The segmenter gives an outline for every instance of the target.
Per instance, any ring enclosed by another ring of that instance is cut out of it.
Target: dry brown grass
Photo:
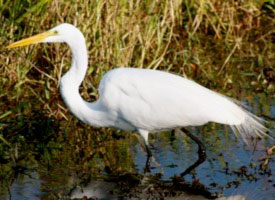
[[[169,71],[194,79],[204,85],[213,89],[218,88],[232,94],[230,88],[250,88],[254,91],[259,90],[269,92],[274,91],[274,86],[270,78],[265,73],[265,69],[272,69],[275,60],[274,49],[275,20],[274,15],[274,1],[234,1],[204,0],[197,1],[191,0],[170,0],[162,1],[148,0],[144,1],[122,0],[117,1],[107,0],[88,1],[80,0],[74,1],[42,0],[33,2],[16,0],[14,1],[0,2],[0,19],[2,23],[2,29],[0,33],[2,45],[0,59],[0,73],[1,109],[0,120],[16,117],[27,114],[32,110],[42,110],[57,118],[69,118],[66,109],[60,99],[58,89],[59,82],[62,72],[66,71],[70,65],[70,53],[66,45],[38,45],[7,51],[4,46],[14,41],[46,30],[58,24],[66,22],[76,25],[85,35],[89,52],[89,69],[81,91],[84,98],[92,100],[97,98],[97,86],[102,76],[112,68],[123,66],[158,69]]]

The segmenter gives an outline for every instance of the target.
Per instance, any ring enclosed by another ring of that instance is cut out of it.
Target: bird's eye
[[[58,33],[58,31],[56,30],[54,30],[54,34],[57,35]]]

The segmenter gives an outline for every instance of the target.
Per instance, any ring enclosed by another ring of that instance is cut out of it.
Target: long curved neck
[[[70,68],[66,73],[61,79],[60,90],[61,88],[61,94],[64,99],[66,104],[72,98],[70,94],[73,93],[76,95],[75,92],[80,97],[79,91],[79,87],[84,79],[88,66],[88,56],[84,38],[85,37],[77,42],[68,43],[69,47],[71,48],[72,54],[72,64]],[[70,98],[67,97],[70,95]],[[80,99],[84,101],[82,98]]]
[[[81,44],[80,42],[77,46],[78,47],[71,46],[72,56],[72,64],[70,70],[65,74],[63,78],[68,75],[70,79],[74,81],[74,83],[77,88],[78,89],[84,79],[88,66],[88,56],[86,47],[85,43]]]
[[[71,49],[72,53],[72,63],[71,67],[67,73],[61,78],[60,89],[61,95],[66,105],[73,114],[82,121],[91,125],[96,126],[103,126],[106,124],[102,124],[102,119],[105,114],[99,107],[96,103],[89,103],[82,99],[79,93],[79,88],[85,76],[88,66],[88,56],[84,38],[82,34],[82,37],[76,39],[75,43],[68,43]]]

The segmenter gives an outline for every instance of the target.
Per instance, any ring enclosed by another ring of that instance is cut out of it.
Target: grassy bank
[[[89,51],[89,68],[86,79],[82,88],[82,95],[87,99],[95,99],[97,95],[96,88],[102,76],[111,69],[120,66],[124,66],[159,69],[173,72],[193,79],[207,87],[235,96],[231,88],[238,90],[249,89],[254,92],[256,91],[273,92],[275,51],[274,36],[274,1],[217,1],[213,0],[187,1],[87,1],[80,0],[75,2],[67,1],[62,2],[49,0],[33,1],[14,1],[1,2],[0,11],[2,26],[0,33],[2,45],[1,50],[1,75],[0,79],[1,103],[0,107],[1,111],[0,119],[5,120],[7,116],[16,115],[23,111],[25,107],[45,111],[51,116],[62,118],[68,118],[66,110],[58,94],[58,87],[61,73],[68,69],[70,62],[70,53],[65,45],[35,45],[10,51],[4,49],[6,45],[14,41],[46,30],[58,24],[65,22],[74,24],[81,29],[86,38]]]

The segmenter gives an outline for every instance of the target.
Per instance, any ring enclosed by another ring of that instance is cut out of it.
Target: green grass
[[[58,24],[65,22],[74,24],[81,29],[86,38],[89,51],[89,69],[81,91],[84,98],[92,100],[98,98],[96,89],[102,76],[112,68],[123,66],[158,69],[169,71],[191,78],[208,87],[233,95],[230,88],[248,88],[254,91],[261,90],[267,92],[273,92],[275,87],[264,72],[272,67],[275,61],[274,48],[274,30],[270,29],[274,24],[274,1],[223,1],[207,0],[195,1],[189,0],[177,1],[95,1],[91,2],[82,0],[76,1],[53,1],[49,0],[31,1],[0,1],[0,18],[3,26],[0,32],[2,45],[0,59],[0,71],[1,111],[0,120],[13,117],[26,108],[14,109],[15,105],[37,100],[41,103],[31,104],[29,109],[45,110],[51,116],[68,119],[68,114],[58,94],[58,87],[61,73],[68,69],[70,62],[70,53],[65,45],[35,45],[8,51],[3,47],[16,40],[27,37],[46,30]]]

